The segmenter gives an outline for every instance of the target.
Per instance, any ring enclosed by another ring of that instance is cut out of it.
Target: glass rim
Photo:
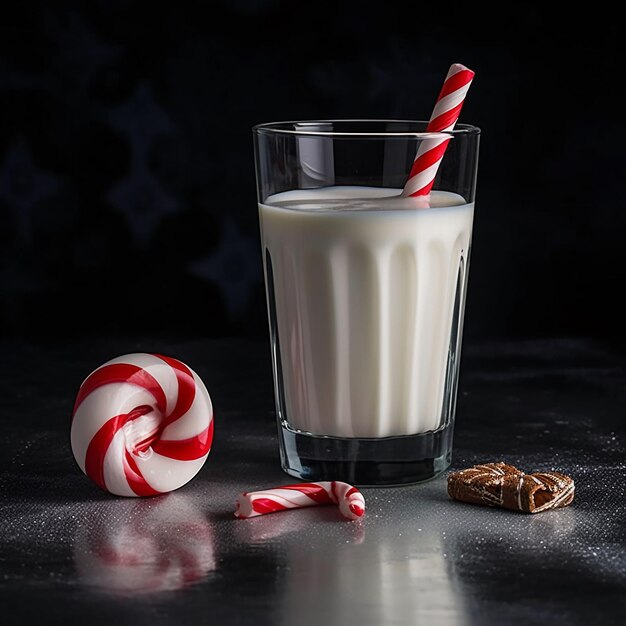
[[[297,120],[268,122],[256,124],[252,128],[252,132],[256,134],[267,134],[304,136],[364,138],[384,138],[399,137],[425,139],[434,139],[443,137],[450,138],[457,136],[475,136],[480,135],[481,129],[474,125],[462,123],[457,124],[453,130],[435,132],[421,131],[366,131],[356,132],[336,130],[325,131],[319,130],[307,130],[306,126],[334,123],[357,123],[368,124],[377,123],[400,124],[417,124],[427,126],[428,120],[389,119],[367,118],[345,118],[341,119]],[[295,128],[287,128],[288,125],[297,127]],[[305,128],[297,128],[300,124]]]

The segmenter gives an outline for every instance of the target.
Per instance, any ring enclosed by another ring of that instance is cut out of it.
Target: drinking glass
[[[286,473],[307,480],[340,480],[361,485],[389,485],[421,482],[437,475],[450,466],[474,209],[480,129],[461,123],[452,132],[427,133],[427,122],[398,120],[325,120],[265,123],[253,128],[260,228],[269,323],[281,463]],[[443,137],[450,139],[429,196],[405,197],[401,193],[421,142]]]

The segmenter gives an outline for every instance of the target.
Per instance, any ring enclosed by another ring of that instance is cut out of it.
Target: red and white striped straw
[[[466,94],[474,77],[474,72],[460,64],[456,63],[450,67],[425,132],[435,133],[453,130],[457,121],[465,99]],[[425,139],[421,141],[410,173],[402,193],[406,197],[426,196],[430,193],[438,169],[450,139],[444,138]]]

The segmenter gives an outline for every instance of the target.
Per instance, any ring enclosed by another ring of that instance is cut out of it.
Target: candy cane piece
[[[243,519],[285,510],[319,505],[334,504],[338,505],[341,513],[350,520],[354,520],[363,516],[365,512],[365,501],[362,493],[352,486],[346,483],[337,481],[322,482],[288,485],[261,491],[243,493],[237,498],[235,516]]]

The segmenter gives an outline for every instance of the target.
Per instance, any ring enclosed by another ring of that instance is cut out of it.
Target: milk
[[[259,209],[270,318],[278,345],[274,363],[279,369],[277,396],[281,417],[294,429],[319,435],[368,438],[409,435],[435,430],[441,425],[450,399],[444,404],[444,391],[454,373],[449,369],[457,366],[474,207],[454,193],[432,192],[429,208],[412,198],[400,198],[396,189],[343,186],[285,192],[270,197]]]

